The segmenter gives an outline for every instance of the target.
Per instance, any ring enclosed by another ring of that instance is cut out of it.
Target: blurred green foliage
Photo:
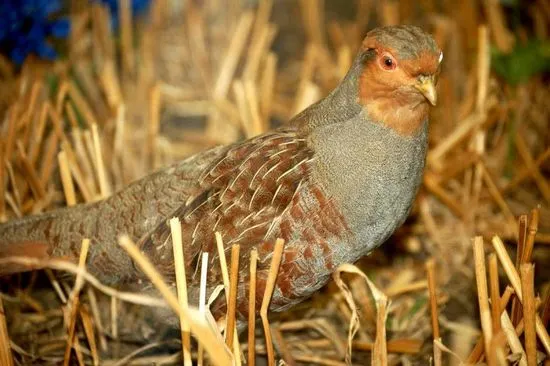
[[[517,7],[519,4],[519,0],[502,0],[500,1],[501,5],[511,7]]]
[[[515,86],[527,82],[532,76],[546,72],[550,72],[550,41],[536,39],[532,39],[524,44],[517,44],[511,53],[505,54],[493,47],[491,51],[492,55],[492,64],[493,70],[510,84]]]

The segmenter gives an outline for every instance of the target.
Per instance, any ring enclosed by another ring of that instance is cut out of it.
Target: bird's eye
[[[386,70],[394,70],[397,66],[397,64],[394,58],[387,54],[386,54],[382,56],[381,61],[381,67]]]

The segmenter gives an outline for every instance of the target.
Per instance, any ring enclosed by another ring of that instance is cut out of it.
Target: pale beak
[[[434,106],[436,105],[437,101],[437,91],[436,93],[434,78],[431,76],[422,76],[418,78],[418,82],[415,86],[416,89],[420,91],[427,100]]]

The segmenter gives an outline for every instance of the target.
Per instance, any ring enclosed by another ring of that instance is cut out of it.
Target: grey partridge
[[[117,236],[125,233],[137,242],[142,250],[170,283],[175,281],[170,234],[169,219],[174,216],[181,219],[190,304],[197,304],[199,289],[198,259],[203,252],[210,252],[208,284],[210,290],[222,282],[214,234],[219,230],[228,249],[234,242],[241,245],[241,261],[237,310],[242,319],[247,313],[248,258],[251,247],[258,249],[257,295],[262,296],[275,239],[283,238],[286,244],[270,309],[274,311],[284,310],[308,297],[327,282],[332,272],[342,263],[356,261],[384,242],[407,217],[421,181],[426,152],[429,108],[437,102],[435,88],[443,54],[431,36],[415,26],[392,26],[375,29],[368,33],[347,75],[328,96],[306,109],[281,128],[236,144],[211,149],[141,179],[102,202],[74,207],[13,221],[0,226],[0,256],[29,255],[40,258],[63,258],[77,262],[82,238],[92,239],[87,265],[90,271],[106,283],[128,288],[151,289],[150,284],[117,243]],[[0,269],[0,275],[31,269],[9,266]],[[221,314],[226,302],[220,298],[213,306],[213,314]]]

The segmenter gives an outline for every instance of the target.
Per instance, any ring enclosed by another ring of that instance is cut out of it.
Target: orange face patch
[[[410,136],[417,133],[429,114],[429,106],[426,99],[415,87],[419,82],[418,77],[422,75],[427,76],[438,75],[441,56],[440,51],[431,47],[421,51],[416,50],[407,46],[386,44],[374,35],[366,37],[362,44],[363,52],[371,52],[376,56],[365,63],[364,67],[359,79],[359,103],[364,106],[367,116],[374,122],[385,125],[401,135]],[[395,68],[390,69],[384,68],[382,57],[388,53],[396,60],[397,64]]]
[[[365,104],[365,109],[368,116],[371,121],[382,124],[390,128],[402,136],[413,136],[417,134],[423,124],[427,119],[429,114],[429,106],[425,103],[418,105],[416,108],[412,109],[397,100],[385,99],[375,99]]]
[[[368,117],[375,122],[386,125],[401,135],[410,136],[415,135],[429,115],[429,106],[424,97],[414,87],[417,78],[408,73],[420,69],[412,62],[401,62],[396,69],[389,72],[381,69],[377,63],[373,61],[365,65],[359,80],[359,103],[364,106]]]

